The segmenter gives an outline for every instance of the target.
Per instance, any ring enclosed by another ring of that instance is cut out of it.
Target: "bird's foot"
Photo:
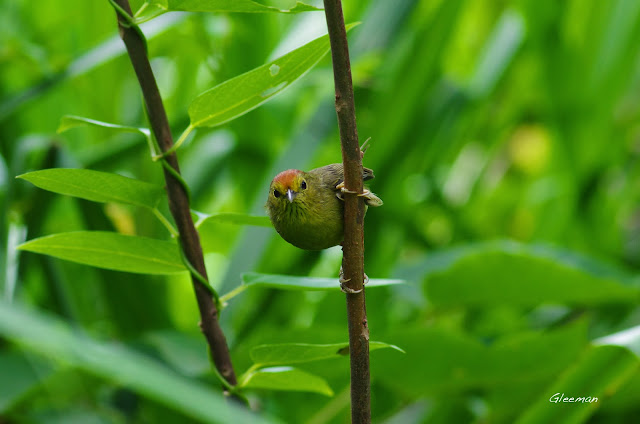
[[[364,288],[359,290],[354,290],[344,284],[352,280],[350,279],[345,279],[344,276],[343,268],[341,267],[340,269],[339,278],[341,290],[342,292],[350,294],[354,294],[362,292]],[[364,272],[363,286],[367,284],[369,280],[369,277]]]
[[[374,206],[378,206],[382,204],[382,202],[377,196],[367,189],[363,189],[362,193],[355,192],[347,189],[346,188],[343,181],[336,186],[336,190],[340,190],[336,193],[336,197],[344,202],[344,193],[355,194],[359,197],[365,198],[366,205]]]

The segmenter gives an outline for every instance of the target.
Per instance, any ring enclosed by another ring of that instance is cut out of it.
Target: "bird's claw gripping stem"
[[[363,189],[363,193],[360,193],[346,189],[344,182],[340,182],[336,187],[340,192],[336,195],[340,200],[344,200],[342,194],[346,193],[358,195],[356,196],[360,197],[369,198],[371,194],[371,191],[367,189]]]
[[[345,279],[344,276],[343,268],[341,267],[340,269],[339,278],[341,290],[342,292],[350,294],[355,294],[359,293],[363,291],[364,287],[364,286],[368,283],[369,279],[365,272],[364,274],[363,285],[363,289],[357,290],[352,289],[344,284],[352,280],[350,279]]]

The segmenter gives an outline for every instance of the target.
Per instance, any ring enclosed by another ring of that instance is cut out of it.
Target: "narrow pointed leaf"
[[[144,128],[126,126],[95,120],[89,118],[70,115],[62,116],[57,132],[61,133],[73,128],[87,125],[110,129],[119,132],[138,133],[148,138],[150,137],[150,129]]]
[[[273,227],[268,216],[259,216],[237,213],[219,213],[217,214],[210,215],[202,219],[198,224],[198,228],[215,223],[225,223],[239,225],[246,225],[266,227]]]
[[[266,417],[256,415],[232,402],[228,402],[216,391],[194,379],[187,379],[156,360],[119,344],[103,342],[88,337],[52,315],[46,315],[0,301],[0,336],[32,351],[61,363],[69,365],[116,384],[131,388],[137,393],[184,414],[198,422],[217,423],[264,423],[273,422]]]
[[[268,6],[249,0],[152,0],[151,5],[165,11],[178,11],[232,13],[289,13],[291,14],[310,11],[320,11],[324,10],[306,4],[298,0],[293,7],[286,9],[282,9]]]
[[[0,384],[0,412],[8,411],[13,405],[17,403],[30,391],[41,385],[43,381],[54,373],[53,367],[48,363],[33,355],[27,355],[21,352],[16,352],[3,349],[0,353],[0,373],[7,382],[12,382],[9,384]]]
[[[289,391],[314,392],[328,396],[333,396],[333,391],[325,380],[320,377],[292,367],[273,367],[271,368],[264,368],[251,373],[247,376],[241,379],[242,382],[240,386],[246,388],[263,389]]]
[[[273,61],[227,81],[203,93],[194,100],[188,109],[192,127],[210,127],[222,124],[249,112],[279,93],[311,69],[329,50],[329,37],[325,35]],[[357,24],[349,24],[348,30]]]
[[[348,355],[349,351],[349,342],[344,343],[330,344],[316,344],[294,343],[276,344],[260,345],[252,349],[250,355],[254,363],[264,366],[294,364],[336,358]],[[387,348],[394,349],[404,353],[399,347],[385,343],[372,341],[369,344],[370,351]]]
[[[142,237],[125,235],[111,232],[99,232],[81,231],[77,232],[61,233],[31,240],[19,246],[20,250],[35,252],[74,262],[106,269],[136,273],[153,274],[170,274],[186,270],[181,259],[177,244],[172,242]]]
[[[268,274],[250,272],[242,274],[242,282],[246,285],[281,289],[284,290],[304,290],[308,291],[331,290],[339,291],[340,289],[338,278],[299,277],[286,275]],[[367,283],[366,288],[402,284],[406,281],[395,279],[372,279]]]
[[[57,193],[81,198],[97,202],[110,202],[130,204],[150,208],[155,208],[164,195],[164,189],[160,186],[116,174],[84,169],[71,169],[53,168],[26,173],[17,177],[28,181],[40,188]]]
[[[553,422],[572,423],[585,423],[607,399],[617,392],[618,388],[634,375],[638,368],[638,358],[626,348],[612,345],[595,346],[586,352],[575,365],[559,376],[552,386],[547,388],[538,399],[534,401],[516,422],[520,424],[533,424]]]
[[[636,356],[640,358],[640,325],[638,325],[597,339],[593,342],[598,345],[613,345],[625,347],[632,351]]]

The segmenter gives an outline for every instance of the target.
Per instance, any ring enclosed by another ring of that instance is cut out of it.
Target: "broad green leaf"
[[[80,369],[118,385],[122,385],[196,420],[211,423],[264,423],[273,422],[262,416],[254,415],[246,409],[224,399],[218,391],[213,390],[196,380],[184,378],[171,369],[152,358],[118,344],[99,341],[88,337],[52,315],[46,315],[0,301],[0,335],[7,339],[39,354]]]
[[[223,124],[254,109],[283,90],[311,69],[329,50],[329,36],[325,35],[273,61],[234,78],[228,80],[198,96],[190,105],[189,112],[192,127],[210,127]],[[357,24],[349,24],[347,30],[352,28]]]
[[[582,320],[565,327],[545,332],[533,331],[521,332],[506,336],[490,345],[468,334],[449,326],[433,327],[416,326],[405,328],[395,328],[380,336],[404,349],[407,354],[399,359],[398,355],[388,349],[380,351],[371,362],[371,373],[395,389],[418,396],[436,394],[445,391],[463,391],[481,388],[486,390],[515,385],[531,386],[536,385],[546,386],[580,357],[588,346],[586,321]],[[407,372],[407,364],[419,364],[418,372]]]
[[[340,290],[338,278],[299,277],[286,275],[268,274],[250,272],[242,274],[242,283],[248,286],[255,286],[273,288],[285,290],[303,290],[307,291],[324,290]],[[371,278],[365,288],[378,287],[392,285],[402,284],[406,281],[395,279],[375,279]]]
[[[172,242],[136,236],[124,235],[112,232],[86,231],[61,233],[31,240],[19,246],[20,250],[44,254],[66,260],[96,267],[120,271],[149,274],[170,274],[186,270],[181,259],[177,244]]]
[[[110,129],[119,132],[138,133],[150,139],[151,134],[149,129],[143,128],[119,125],[91,119],[83,117],[70,115],[62,116],[57,132],[57,133],[61,133],[76,127],[88,125]]]
[[[249,0],[153,0],[149,3],[161,10],[168,11],[212,12],[239,13],[267,13],[271,12],[280,13],[297,13],[311,11],[320,11],[324,10],[306,4],[297,0],[295,5],[287,9],[283,9],[268,6]]]
[[[284,365],[298,363],[310,362],[320,360],[335,358],[348,355],[349,351],[349,342],[334,344],[314,344],[296,343],[274,344],[262,345],[254,347],[251,351],[250,355],[254,363],[262,366],[273,365]],[[369,346],[370,351],[387,348],[394,349],[404,353],[399,347],[381,342],[370,341]]]
[[[320,377],[292,367],[273,367],[271,368],[263,368],[256,371],[250,371],[248,375],[243,376],[240,380],[239,386],[244,388],[263,389],[287,391],[298,391],[319,393],[328,396],[333,396],[333,392],[325,380]]]
[[[638,368],[638,358],[626,348],[610,345],[593,347],[574,365],[560,376],[522,415],[516,422],[520,424],[540,424],[552,422],[573,423],[583,423],[612,395],[617,391],[620,386],[633,376]],[[575,398],[585,398],[577,402]]]
[[[112,202],[130,204],[154,209],[165,194],[163,187],[116,174],[84,169],[71,169],[53,168],[23,174],[17,177],[28,181],[40,188],[57,193],[81,198],[97,202]]]
[[[541,303],[561,303],[587,305],[614,303],[636,303],[640,298],[640,290],[631,281],[629,277],[618,271],[586,258],[564,251],[543,246],[531,246],[510,242],[482,244],[448,251],[433,255],[421,265],[421,273],[426,282],[427,297],[433,303],[443,305],[537,305]]]
[[[225,223],[239,225],[248,225],[266,227],[273,227],[268,216],[259,216],[237,213],[219,213],[211,215],[205,217],[198,222],[198,228],[214,223]]]

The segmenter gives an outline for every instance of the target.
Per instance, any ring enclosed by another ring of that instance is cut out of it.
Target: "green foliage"
[[[313,392],[329,396],[333,396],[333,392],[325,380],[317,376],[292,367],[271,367],[267,368],[263,368],[253,371],[251,370],[241,377],[238,386],[242,388],[264,389],[292,391]]]
[[[579,393],[588,393],[589,400],[575,404],[573,408],[554,408],[557,404],[555,398],[552,403],[550,398],[544,397],[533,404],[519,419],[517,423],[539,423],[551,420],[569,423],[582,423],[597,409],[593,398],[603,399],[611,393],[616,391],[622,383],[632,377],[638,368],[638,361],[628,350],[617,346],[597,346],[588,351],[579,362],[568,369],[555,383],[550,389],[550,393],[557,394],[569,394],[565,397],[571,403],[574,394]],[[567,403],[565,399],[560,402]]]
[[[129,204],[154,209],[165,195],[162,187],[114,174],[82,169],[63,169],[57,168],[31,172],[17,177],[28,181],[37,187],[57,193],[103,203],[110,202]]]
[[[640,299],[640,287],[630,285],[631,279],[627,276],[607,270],[598,270],[598,264],[586,258],[582,260],[566,256],[564,252],[546,247],[527,246],[511,242],[507,243],[492,243],[441,252],[425,260],[422,265],[425,272],[427,297],[437,305],[459,305],[488,307],[502,305],[534,306],[543,303],[556,303],[578,305],[621,304],[637,304]]]
[[[217,12],[259,13],[273,12],[282,13],[296,13],[323,10],[297,1],[295,5],[287,9],[283,9],[268,6],[249,0],[152,0],[148,3],[167,11]]]
[[[265,227],[270,227],[272,226],[268,217],[266,216],[254,216],[245,214],[228,212],[208,215],[198,222],[197,228],[201,230],[206,230],[206,227],[216,223],[226,223],[240,225],[249,225]]]
[[[251,350],[251,358],[255,364],[262,366],[289,364],[315,361],[340,357],[349,354],[349,345],[347,341],[346,343],[314,345],[315,344],[291,343],[285,344],[263,345],[257,346]],[[380,342],[370,341],[370,351],[385,348],[391,348],[404,353],[401,349],[395,346]]]
[[[20,250],[40,253],[74,262],[106,269],[147,274],[169,274],[187,270],[184,266],[176,243],[142,237],[119,234],[113,232],[79,231],[55,234],[31,240],[19,246]]]
[[[308,253],[284,243],[270,226],[264,208],[270,179],[285,168],[309,169],[341,160],[324,13],[297,13],[320,9],[319,1],[131,1],[148,43],[149,55],[179,147],[177,153],[198,223],[209,279],[225,304],[220,316],[238,377],[256,415],[224,400],[210,365],[192,288],[169,223],[162,170],[148,125],[138,86],[116,28],[115,15],[108,1],[38,2],[19,0],[8,3],[0,15],[0,286],[0,381],[0,422],[272,422],[348,422],[348,369],[344,296],[339,290],[340,248]],[[639,2],[433,0],[364,0],[344,3],[346,22],[363,22],[349,32],[359,137],[372,140],[363,162],[377,173],[370,188],[385,201],[384,207],[368,210],[365,225],[368,318],[371,341],[371,372],[374,422],[463,423],[634,422],[640,413],[640,285],[638,138],[640,133]],[[551,403],[554,393],[570,397],[599,397],[596,403]]]
[[[231,79],[199,95],[189,106],[189,114],[191,121],[191,127],[210,127],[223,124],[256,108],[280,92],[301,77],[323,58],[329,50],[329,36],[325,35],[289,53],[282,57],[237,77]],[[347,29],[353,28],[354,24],[350,24]]]
[[[235,404],[226,402],[222,396],[199,382],[186,379],[153,359],[129,349],[103,342],[97,342],[83,335],[74,333],[68,325],[55,318],[27,311],[0,301],[0,330],[14,341],[58,362],[65,363],[119,384],[131,387],[152,398],[171,406],[193,418],[207,422],[218,423],[241,422],[271,422],[252,414]]]
[[[283,290],[301,290],[305,291],[326,290],[340,290],[339,285],[336,285],[336,278],[299,277],[284,275],[279,275],[255,273],[244,273],[242,276],[242,281],[244,285],[249,286],[275,288]],[[370,279],[367,284],[367,288],[379,287],[383,286],[401,284],[405,282],[403,280],[393,279]]]

